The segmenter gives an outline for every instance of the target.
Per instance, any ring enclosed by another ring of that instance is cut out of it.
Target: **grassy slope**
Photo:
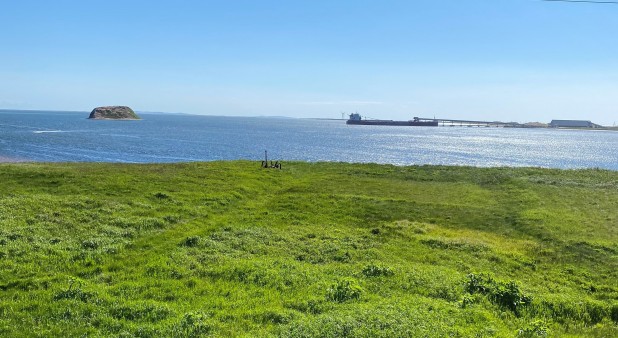
[[[2,164],[0,173],[0,336],[191,336],[202,334],[237,336],[472,336],[512,336],[519,333],[531,336],[618,336],[618,173],[598,170],[572,171],[496,168],[402,167],[371,165],[289,163],[281,170],[264,170],[249,161],[153,165],[91,164]],[[524,304],[512,305],[526,296],[533,298]]]

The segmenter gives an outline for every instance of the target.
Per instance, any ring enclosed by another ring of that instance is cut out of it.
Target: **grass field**
[[[415,167],[327,163],[284,163],[283,170],[260,169],[259,163],[241,161],[179,164],[1,164],[0,174],[0,337],[94,336],[137,337],[243,336],[250,337],[423,337],[542,337],[547,336],[618,337],[618,172],[598,170],[569,171],[521,168]]]

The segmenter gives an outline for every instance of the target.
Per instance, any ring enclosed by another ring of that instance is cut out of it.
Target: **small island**
[[[105,120],[139,120],[140,118],[130,107],[124,106],[105,106],[101,107],[98,107],[92,110],[90,114],[89,119]]]

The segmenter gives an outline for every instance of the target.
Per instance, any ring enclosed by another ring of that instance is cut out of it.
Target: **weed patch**
[[[517,283],[513,281],[505,282],[497,281],[487,274],[468,274],[464,289],[470,294],[480,293],[488,296],[490,300],[501,307],[512,311],[516,314],[520,313],[522,308],[529,306],[532,300],[530,296],[526,295],[521,292]]]
[[[392,276],[395,274],[395,273],[393,269],[389,267],[384,265],[379,265],[372,264],[365,266],[362,271],[362,274],[367,277]]]
[[[356,280],[349,278],[345,278],[338,281],[333,284],[327,289],[326,299],[332,301],[340,303],[353,300],[358,300],[363,292],[363,290]]]

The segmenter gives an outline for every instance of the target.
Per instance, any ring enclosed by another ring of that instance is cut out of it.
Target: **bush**
[[[82,241],[81,246],[84,249],[94,250],[98,248],[100,245],[98,241],[97,240],[89,239],[87,240]]]
[[[158,199],[169,199],[170,197],[170,196],[166,194],[161,192],[158,192],[154,194],[154,197]]]
[[[506,283],[497,283],[493,292],[492,297],[495,303],[516,313],[517,313],[520,308],[530,303],[531,299],[529,296],[523,294],[519,289],[518,285],[514,281],[510,281]]]
[[[464,285],[464,290],[471,294],[479,293],[483,294],[487,294],[490,290],[490,285],[495,283],[491,277],[485,274],[476,275],[474,274],[468,274],[467,277],[468,279]]]
[[[505,282],[496,281],[491,276],[484,274],[474,275],[476,274],[468,274],[468,280],[464,286],[465,291],[471,294],[480,294],[487,295],[490,301],[501,307],[512,311],[518,315],[521,308],[530,304],[532,300],[530,296],[524,295],[519,289],[517,283],[513,281]]]
[[[65,290],[59,291],[54,295],[53,299],[57,301],[59,300],[72,299],[78,300],[83,302],[87,302],[92,299],[96,296],[95,294],[83,291],[81,287],[82,283],[76,279],[70,277],[69,282],[69,287]]]
[[[468,295],[464,295],[460,303],[460,307],[464,309],[469,307],[475,304],[475,299],[472,297]]]
[[[200,237],[198,236],[192,236],[184,239],[181,243],[182,246],[191,247],[195,247],[199,245]]]
[[[334,283],[327,291],[327,300],[341,303],[350,300],[355,300],[359,299],[363,291],[360,285],[353,279],[349,278],[345,278]]]
[[[367,266],[362,270],[362,274],[367,277],[389,276],[395,275],[394,274],[394,270],[387,266],[371,264]]]

